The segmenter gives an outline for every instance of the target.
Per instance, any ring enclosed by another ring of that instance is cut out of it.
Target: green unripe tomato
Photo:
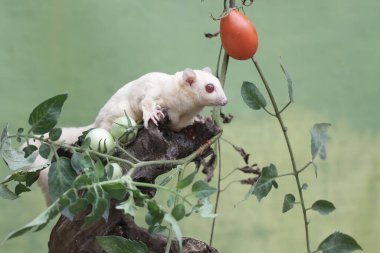
[[[103,153],[107,153],[111,152],[114,148],[115,147],[115,143],[114,139],[110,133],[106,130],[101,128],[95,128],[88,132],[88,133],[85,138],[85,141],[90,138],[90,148],[93,150]]]
[[[135,121],[130,117],[126,116],[123,116],[118,118],[112,123],[111,130],[110,129],[111,134],[114,138],[127,143],[133,141],[136,137],[138,130],[136,126],[137,125]]]
[[[118,163],[108,163],[106,167],[108,178],[111,180],[118,179],[122,177],[123,175],[123,171],[121,167]]]

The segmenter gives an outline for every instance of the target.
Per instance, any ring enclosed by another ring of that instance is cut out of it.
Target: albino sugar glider
[[[167,108],[170,122],[169,126],[173,131],[178,131],[187,126],[192,124],[196,115],[206,106],[224,106],[228,102],[219,80],[212,74],[210,69],[206,68],[202,70],[193,70],[188,68],[183,71],[170,75],[162,73],[149,73],[127,84],[118,90],[110,99],[100,111],[95,121],[94,126],[109,130],[114,120],[119,117],[123,116],[125,112],[137,122],[143,121],[145,127],[147,128],[150,119],[156,124],[164,116],[160,108]]]
[[[83,132],[91,128],[96,127],[103,128],[109,131],[114,120],[126,114],[125,112],[137,122],[143,122],[146,129],[150,120],[156,125],[164,116],[162,108],[166,109],[170,120],[169,127],[174,131],[178,131],[189,125],[193,124],[195,118],[200,111],[206,106],[223,106],[227,104],[227,98],[219,81],[212,73],[211,68],[205,68],[201,70],[193,70],[188,68],[183,71],[178,72],[173,75],[155,72],[149,73],[125,85],[114,94],[100,110],[94,123],[85,127],[71,128],[63,128],[61,138],[56,142],[74,143]],[[51,202],[48,192],[48,168],[41,172],[38,181],[49,203]],[[41,157],[37,157],[36,161],[29,167],[33,168],[42,165],[47,161]]]

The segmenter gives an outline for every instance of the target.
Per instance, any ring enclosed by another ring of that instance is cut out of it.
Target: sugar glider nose
[[[222,106],[226,105],[228,102],[228,101],[227,97],[225,97],[220,101],[219,105]]]

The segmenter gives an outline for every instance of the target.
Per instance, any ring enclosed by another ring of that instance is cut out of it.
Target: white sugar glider
[[[173,131],[178,131],[187,126],[193,124],[195,116],[206,106],[224,106],[227,102],[227,98],[219,81],[212,73],[208,67],[201,70],[193,70],[188,68],[183,71],[170,75],[162,73],[149,73],[127,84],[118,90],[108,101],[100,111],[94,123],[95,127],[99,127],[109,130],[114,120],[119,117],[123,116],[125,112],[137,122],[143,122],[147,129],[149,120],[156,124],[164,116],[161,110],[162,107],[167,109],[170,122],[169,126]]]
[[[79,136],[85,131],[94,127],[98,127],[110,130],[113,121],[119,117],[125,115],[125,112],[137,122],[143,122],[146,129],[150,120],[157,125],[164,115],[161,109],[166,108],[170,120],[169,127],[174,131],[178,131],[189,125],[193,124],[195,118],[200,111],[206,106],[223,106],[227,104],[227,98],[219,81],[212,73],[211,68],[205,68],[201,70],[193,70],[188,68],[183,71],[171,75],[163,73],[154,72],[146,74],[135,80],[126,84],[115,93],[100,110],[94,123],[85,127],[71,128],[63,128],[61,138],[56,142],[60,143],[64,142],[70,144],[76,142]],[[38,181],[47,199],[47,203],[51,202],[48,192],[48,168],[40,172],[40,176]],[[30,167],[33,168],[44,164],[46,160],[39,156],[36,160]],[[37,145],[40,143],[32,143]]]

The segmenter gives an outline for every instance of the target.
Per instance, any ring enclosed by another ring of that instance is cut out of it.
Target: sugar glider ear
[[[186,68],[183,72],[183,81],[191,86],[196,80],[196,73],[191,69],[190,68]]]
[[[213,74],[213,72],[210,67],[206,67],[201,70],[209,73],[212,74]]]

